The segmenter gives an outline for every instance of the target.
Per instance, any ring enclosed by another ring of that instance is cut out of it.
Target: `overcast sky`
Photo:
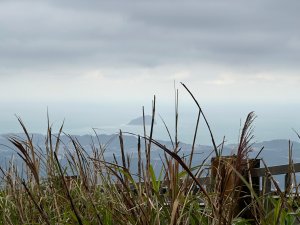
[[[249,1],[98,1],[67,1],[61,0],[25,1],[9,1],[1,0],[0,5],[0,94],[2,103],[33,102],[42,102],[46,104],[53,102],[86,102],[90,103],[125,102],[149,102],[154,94],[163,102],[173,101],[173,82],[184,82],[201,101],[217,103],[238,103],[242,102],[257,103],[291,103],[299,101],[300,69],[300,1],[259,0]],[[177,85],[180,91],[184,92],[181,86]]]

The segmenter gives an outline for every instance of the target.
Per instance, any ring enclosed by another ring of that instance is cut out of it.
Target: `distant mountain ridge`
[[[122,160],[120,152],[120,143],[118,134],[101,134],[96,137],[92,135],[69,135],[73,138],[78,141],[87,153],[93,158],[92,147],[93,143],[95,148],[105,150],[104,155],[105,160],[109,162],[114,162],[115,158],[120,163]],[[253,151],[250,155],[250,159],[256,157],[260,149],[264,146],[264,148],[258,158],[263,158],[267,165],[270,166],[288,164],[288,156],[289,140],[277,139],[275,140],[266,141],[255,143],[253,145]],[[10,159],[15,158],[14,163],[18,168],[22,168],[23,162],[17,154],[18,152],[14,146],[9,142],[8,137],[17,136],[22,139],[26,140],[25,134],[4,134],[0,136],[0,167],[5,170],[7,170]],[[138,153],[137,149],[138,141],[137,136],[124,134],[123,137],[124,149],[126,154],[130,159],[130,169],[132,173],[137,173],[138,169]],[[213,146],[196,144],[193,159],[192,166],[196,166],[204,163],[204,160],[207,159],[204,166],[208,167],[213,156]],[[61,142],[58,154],[61,166],[68,169],[68,161],[65,155],[64,148],[67,148],[70,152],[74,151],[74,146],[73,146],[69,136],[63,135],[60,138]],[[158,177],[162,166],[161,158],[164,157],[164,151],[156,146],[155,144],[151,144],[151,162]],[[45,143],[46,136],[42,134],[31,134],[35,147],[36,147],[46,154]],[[300,143],[293,141],[293,163],[300,163]],[[192,148],[191,144],[180,143],[179,150],[180,148],[179,154],[182,156],[189,156]],[[228,144],[224,146],[223,155],[228,155],[236,153],[237,144]],[[145,161],[145,144],[144,140],[141,140],[141,159]],[[159,140],[160,143],[172,150],[172,143],[169,141],[163,141]],[[279,184],[282,188],[284,178],[282,175],[281,177],[277,177]],[[53,136],[53,147],[55,144],[55,133]],[[68,171],[67,174],[72,174],[72,171]],[[263,167],[262,162],[260,167]]]
[[[277,139],[275,140],[265,141],[252,144],[254,150],[250,156],[255,157],[259,150],[263,147],[265,148],[260,155],[269,165],[273,165],[286,164],[288,161],[288,154],[289,140]],[[98,148],[102,147],[106,149],[106,154],[109,158],[114,153],[117,157],[120,153],[120,144],[118,134],[99,134],[98,136],[90,135],[69,135],[77,140],[87,152],[92,152],[92,142]],[[0,151],[1,155],[0,160],[0,165],[3,165],[4,161],[11,158],[12,154],[16,154],[14,147],[9,141],[7,137],[16,136],[22,139],[26,140],[26,136],[23,134],[11,134],[4,134],[0,135]],[[138,141],[136,136],[124,134],[123,137],[125,151],[131,154],[134,159],[137,153],[137,145]],[[213,150],[212,146],[197,144],[195,148],[196,156],[195,154],[195,159],[198,163]],[[45,145],[45,141],[46,135],[36,133],[31,135],[34,143],[42,149]],[[293,158],[294,162],[300,162],[300,143],[293,140]],[[236,152],[236,144],[229,144],[224,146],[223,152],[225,156]],[[63,135],[60,138],[62,142],[61,147],[67,147],[72,149],[72,144],[69,136]],[[158,160],[163,153],[163,151],[153,144],[152,147],[152,154],[153,158]],[[181,153],[187,155],[191,152],[191,144],[184,143],[180,143]],[[173,144],[169,141],[165,141],[159,140],[160,143],[171,149]],[[142,150],[144,147],[144,141],[142,141]],[[53,136],[53,143],[55,140],[55,133]]]

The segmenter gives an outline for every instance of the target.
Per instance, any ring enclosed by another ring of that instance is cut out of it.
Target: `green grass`
[[[48,120],[48,128],[45,143],[46,155],[42,154],[40,146],[36,146],[21,119],[18,118],[26,137],[26,141],[16,137],[9,138],[23,162],[23,168],[18,168],[12,159],[5,168],[1,168],[1,181],[3,185],[0,191],[0,224],[99,224],[104,225],[127,224],[221,224],[293,224],[299,217],[298,202],[294,199],[285,197],[287,193],[279,193],[279,198],[275,199],[271,196],[255,192],[247,172],[250,166],[248,154],[251,150],[252,132],[252,123],[255,117],[253,113],[249,114],[241,131],[240,142],[238,146],[238,154],[228,160],[222,157],[222,149],[224,142],[217,145],[203,111],[190,91],[184,86],[191,95],[199,109],[199,113],[195,125],[195,134],[190,156],[185,158],[180,155],[179,142],[177,134],[178,108],[178,92],[176,92],[175,111],[175,136],[170,138],[173,148],[168,148],[152,138],[155,113],[155,97],[153,103],[153,115],[151,131],[148,137],[146,133],[143,137],[137,136],[138,168],[137,174],[133,174],[130,167],[132,162],[129,155],[125,153],[122,131],[119,134],[121,161],[108,162],[105,157],[106,146],[99,143],[91,143],[93,151],[89,154],[77,140],[69,136],[74,152],[62,143],[60,137],[63,131],[63,125],[55,136]],[[200,165],[192,167],[196,137],[200,115],[202,115],[211,135],[212,149],[217,159],[210,187],[207,187],[197,179],[204,173],[205,167],[208,163],[206,158]],[[154,144],[161,149],[161,155],[162,167],[159,174],[155,174],[151,160],[151,149]],[[67,165],[62,166],[57,158],[57,154],[65,154],[68,160]],[[243,201],[245,186],[248,199],[242,208],[236,207]],[[292,149],[290,145],[289,151],[291,156]],[[70,175],[79,175],[71,178]]]

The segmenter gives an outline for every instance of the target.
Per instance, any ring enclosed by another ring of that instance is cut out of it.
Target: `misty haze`
[[[37,1],[1,0],[0,6],[0,224],[139,224],[143,225],[162,224],[204,224],[209,225],[246,224],[297,224],[300,220],[299,212],[300,132],[300,88],[300,2],[296,0],[287,2],[278,0],[230,1],[107,1],[51,0]]]

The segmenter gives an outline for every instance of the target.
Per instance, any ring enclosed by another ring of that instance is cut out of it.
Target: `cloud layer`
[[[293,85],[300,83],[298,77],[300,53],[300,13],[300,2],[295,0],[288,3],[276,0],[272,1],[191,1],[187,2],[177,1],[121,1],[62,1],[0,1],[0,80],[6,85],[2,87],[2,93],[8,89],[28,83],[26,88],[32,89],[32,83],[49,84],[44,87],[34,85],[39,89],[62,91],[68,98],[79,98],[76,89],[82,88],[90,94],[82,95],[82,99],[92,96],[100,96],[112,89],[114,94],[119,90],[133,97],[132,85],[139,86],[136,90],[142,91],[146,94],[164,89],[168,85],[172,88],[172,80],[186,81],[194,88],[201,86],[204,91],[214,90],[215,99],[223,96],[222,92],[233,93],[227,97],[234,97],[240,90],[258,88],[258,93],[263,94],[265,88],[271,92],[278,88],[282,89],[292,87],[290,96],[298,93]],[[34,98],[35,93],[28,91],[28,99]],[[16,89],[15,98],[23,98]],[[48,96],[43,92],[41,98]]]

